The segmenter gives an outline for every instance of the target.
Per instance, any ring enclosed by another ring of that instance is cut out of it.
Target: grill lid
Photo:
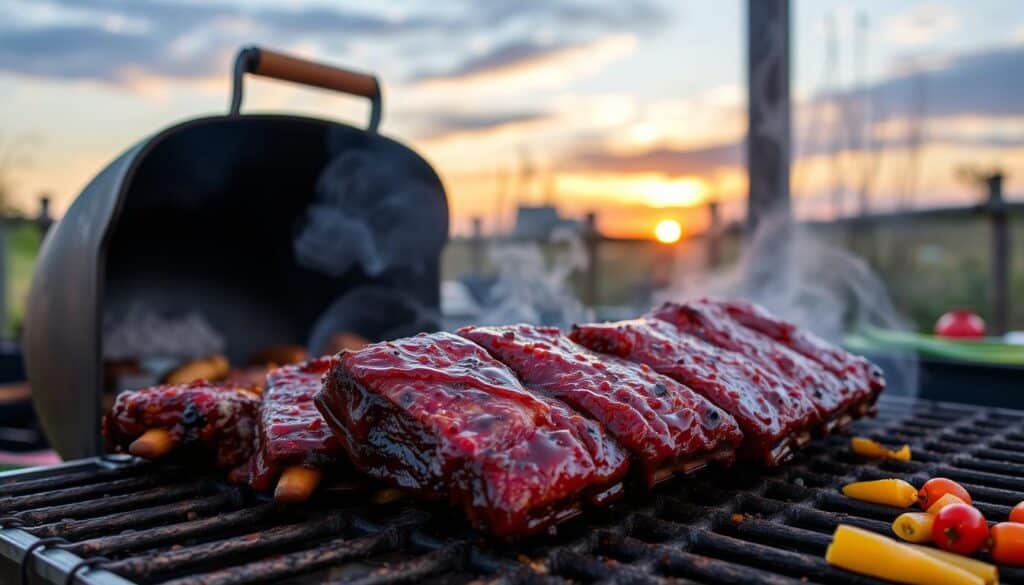
[[[307,344],[323,316],[332,318],[328,324],[373,339],[437,327],[416,317],[436,314],[439,305],[440,253],[449,229],[444,185],[429,164],[411,149],[375,132],[380,116],[380,94],[376,79],[249,48],[240,54],[231,114],[190,120],[160,131],[127,150],[90,182],[47,236],[36,267],[26,309],[25,354],[34,403],[51,445],[66,459],[101,454],[102,320],[124,316],[138,303],[160,316],[198,315],[225,339],[228,358],[239,364],[254,351],[275,344]],[[363,96],[371,101],[371,128],[366,130],[327,120],[286,115],[239,115],[242,73],[253,72]],[[370,263],[371,252],[362,253],[343,273],[327,273],[295,252],[297,244],[316,248],[326,230],[343,249],[361,249],[380,243],[362,232],[416,249],[411,253],[372,247],[378,255],[411,260]],[[323,201],[324,192],[349,194],[357,190],[318,185],[318,180],[344,159],[372,162],[372,167],[343,166],[355,182],[373,173],[358,201]],[[366,298],[344,296],[360,289],[384,300],[355,317],[340,310]],[[371,318],[376,314],[407,318],[408,330],[387,329],[400,324]],[[417,247],[393,235],[396,230],[423,236]],[[357,231],[357,220],[382,222],[380,229]],[[368,212],[364,199],[383,199],[381,207]],[[338,216],[352,220],[337,229]]]

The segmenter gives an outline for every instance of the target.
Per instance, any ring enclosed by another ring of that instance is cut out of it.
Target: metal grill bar
[[[249,533],[240,537],[223,539],[186,548],[174,548],[152,554],[134,557],[114,562],[106,566],[109,570],[129,577],[148,578],[154,575],[187,569],[192,566],[206,564],[219,560],[263,551],[273,552],[283,547],[297,542],[311,540],[340,532],[346,523],[345,516],[338,512],[310,522],[277,527],[262,531]]]
[[[87,471],[69,473],[65,475],[57,475],[24,481],[8,478],[0,480],[0,492],[6,497],[34,493],[46,492],[100,481],[113,480],[138,475],[142,467],[152,467],[147,464],[138,463],[117,468],[103,468]]]
[[[316,548],[279,556],[237,567],[232,567],[200,575],[167,581],[163,585],[237,585],[255,582],[271,582],[278,579],[356,560],[364,559],[383,552],[397,550],[401,541],[401,535],[396,529],[352,539],[344,537],[328,540]]]
[[[11,528],[0,530],[0,555],[16,568],[22,550],[40,537],[58,537],[68,544],[35,551],[30,561],[42,578],[57,584],[76,561],[101,555],[110,559],[76,573],[76,582],[91,585],[134,583],[239,585],[296,579],[319,582],[371,584],[421,581],[504,583],[783,583],[830,582],[860,585],[879,581],[829,567],[822,558],[836,524],[845,523],[887,534],[898,509],[844,498],[837,488],[852,480],[899,477],[917,484],[937,474],[963,482],[989,520],[1001,520],[1024,495],[1024,412],[885,400],[878,419],[856,422],[855,432],[888,442],[910,442],[914,453],[913,461],[868,461],[850,453],[844,435],[819,440],[781,469],[757,470],[741,466],[668,482],[649,494],[638,488],[612,509],[589,511],[584,517],[559,528],[558,533],[515,544],[491,543],[469,529],[459,515],[440,506],[407,501],[375,505],[365,492],[325,492],[320,501],[297,507],[280,507],[243,490],[157,466],[129,464],[112,469],[105,462],[86,469],[80,465],[40,474],[0,474],[0,506]],[[1024,583],[1024,568],[1000,568],[1003,583]],[[0,561],[0,582],[10,570]]]
[[[195,515],[203,515],[213,513],[227,508],[239,500],[238,493],[222,493],[208,497],[147,508],[139,511],[131,511],[78,521],[63,521],[25,530],[38,537],[60,536],[66,539],[76,539],[100,533],[113,533],[148,525],[163,521],[186,519]]]
[[[0,514],[18,510],[30,510],[75,501],[80,501],[98,496],[119,494],[147,488],[166,483],[165,479],[158,475],[135,477],[82,487],[73,487],[35,494],[29,494],[21,496],[14,496],[0,499]]]
[[[343,584],[360,585],[388,585],[394,583],[405,583],[417,581],[445,571],[457,569],[464,563],[466,543],[456,542],[421,556],[380,567],[364,577],[353,579],[344,579],[328,582],[328,585],[339,585]]]
[[[139,508],[214,491],[214,485],[210,482],[193,482],[185,484],[161,487],[143,491],[136,494],[127,494],[119,496],[105,497],[85,502],[80,501],[23,512],[17,512],[12,516],[28,524],[42,524],[64,519],[88,518],[118,510]]]
[[[275,511],[274,504],[264,504],[255,507],[188,522],[111,536],[89,539],[68,547],[69,550],[81,556],[96,556],[127,552],[181,542],[203,535],[215,534],[220,531],[228,531],[233,529],[250,527],[270,517]]]

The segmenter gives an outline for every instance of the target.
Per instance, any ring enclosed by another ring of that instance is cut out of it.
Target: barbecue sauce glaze
[[[789,452],[789,444],[818,418],[815,408],[800,390],[741,355],[715,346],[679,330],[670,323],[656,319],[641,318],[613,323],[575,325],[570,335],[571,339],[595,351],[607,353],[648,365],[654,370],[688,386],[734,417],[745,435],[740,454],[745,458],[771,465],[779,463]]]
[[[723,308],[708,302],[699,301],[685,304],[666,303],[651,312],[649,316],[670,322],[682,331],[689,333],[717,346],[743,355],[781,378],[794,383],[794,387],[803,392],[818,410],[819,418],[823,421],[868,398],[872,393],[867,380],[857,376],[840,377],[827,369],[771,338],[736,321]]]
[[[528,393],[510,370],[474,343],[449,333],[437,333],[370,345],[358,351],[344,351],[329,372],[316,402],[357,468],[371,476],[436,499],[447,496],[453,504],[464,509],[472,524],[503,538],[535,533],[578,513],[581,493],[602,504],[622,491],[619,482],[628,468],[627,452],[596,423],[576,414],[560,402]]]
[[[491,355],[514,371],[531,392],[563,401],[578,412],[596,420],[630,452],[642,467],[644,478],[649,486],[717,452],[723,454],[726,463],[731,462],[732,453],[743,437],[734,418],[678,382],[655,372],[645,364],[637,364],[607,355],[601,356],[571,341],[556,328],[525,325],[499,327],[463,327],[458,333],[487,349]]]
[[[256,453],[252,460],[249,482],[254,489],[262,491],[270,489],[281,472],[289,466],[300,465],[315,468],[323,468],[328,464],[338,463],[344,458],[341,445],[314,404],[314,397],[321,388],[323,376],[334,363],[334,357],[323,357],[297,364],[276,368],[269,373],[260,411]]]
[[[875,399],[885,387],[884,376],[879,368],[864,358],[850,353],[839,347],[829,343],[811,332],[801,329],[786,321],[776,318],[758,305],[740,300],[704,299],[704,303],[712,304],[722,308],[735,320],[742,325],[767,336],[825,367],[829,371],[844,380],[848,380],[859,388],[866,386]]]
[[[185,385],[163,385],[119,394],[112,409],[102,420],[102,433],[109,445],[120,450],[127,450],[127,446],[146,431],[154,427],[168,430],[176,445],[212,455],[213,463],[219,468],[228,469],[244,464],[252,454],[255,423],[260,401],[259,394],[246,386],[216,384],[204,381],[196,381]]]

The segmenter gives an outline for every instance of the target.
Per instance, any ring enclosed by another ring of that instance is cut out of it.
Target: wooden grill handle
[[[322,64],[258,47],[248,47],[241,50],[236,57],[232,98],[230,110],[231,115],[239,115],[243,95],[242,80],[245,73],[327,89],[367,98],[371,101],[371,117],[368,129],[375,132],[379,124],[381,113],[381,89],[377,78],[373,75]]]

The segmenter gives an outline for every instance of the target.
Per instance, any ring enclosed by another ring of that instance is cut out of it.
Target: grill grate
[[[897,510],[843,497],[836,488],[850,481],[898,476],[916,485],[938,474],[960,481],[970,491],[978,508],[991,520],[1005,519],[1011,506],[1024,499],[1024,412],[885,398],[877,419],[856,422],[855,432],[890,443],[907,442],[913,446],[914,461],[866,461],[850,453],[844,435],[819,440],[783,468],[762,472],[739,466],[672,481],[649,494],[639,491],[612,509],[592,511],[553,534],[515,545],[489,543],[468,529],[458,514],[445,508],[407,501],[373,505],[368,494],[350,490],[333,493],[308,506],[283,508],[245,490],[207,479],[188,476],[187,471],[124,459],[84,461],[42,470],[0,475],[0,553],[2,582],[17,582],[21,560],[38,539],[60,539],[30,551],[29,577],[37,582],[106,584],[145,583],[232,585],[255,583],[393,583],[406,582],[563,583],[567,582],[632,583],[794,583],[817,582],[858,584],[878,582],[828,566],[822,558],[836,524],[846,523],[888,535]],[[1024,568],[1000,567],[1003,583],[1024,583]]]

